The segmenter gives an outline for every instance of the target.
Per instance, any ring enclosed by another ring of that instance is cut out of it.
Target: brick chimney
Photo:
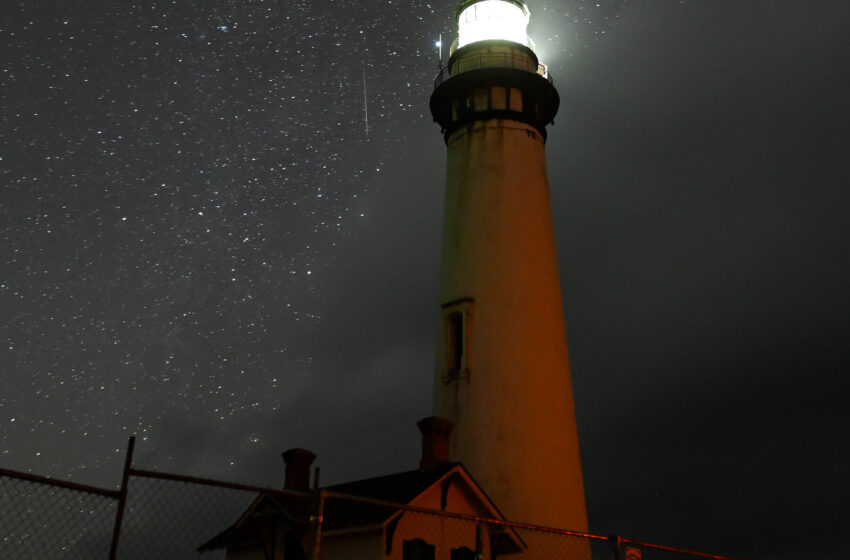
[[[282,453],[282,457],[285,464],[285,476],[284,489],[305,492],[310,490],[310,468],[316,457],[314,453],[308,450],[299,448],[292,448]]]
[[[450,435],[454,425],[450,420],[436,416],[430,416],[419,421],[417,424],[422,435],[422,447],[420,463],[420,469],[423,469],[450,462],[450,455],[449,451]]]

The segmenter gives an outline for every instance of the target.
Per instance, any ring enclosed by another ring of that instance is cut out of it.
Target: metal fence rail
[[[330,492],[322,491],[320,496],[321,510],[326,510],[336,502],[369,505],[400,511],[420,534],[431,535],[434,540],[454,549],[465,548],[476,551],[476,537],[480,527],[486,527],[495,533],[511,533],[517,536],[521,547],[511,558],[542,560],[695,560],[700,559],[735,560],[729,557],[630,539],[615,535],[605,536],[531,524],[481,517],[473,515],[419,507]],[[324,534],[319,530],[320,539]],[[323,560],[332,560],[323,556]],[[475,558],[488,557],[482,555]]]

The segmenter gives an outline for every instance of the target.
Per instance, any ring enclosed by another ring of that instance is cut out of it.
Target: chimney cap
[[[437,416],[431,416],[420,419],[416,424],[423,436],[427,433],[441,433],[445,432],[445,436],[449,436],[454,426],[453,422],[445,418]]]
[[[310,467],[317,455],[309,450],[301,448],[290,448],[281,454],[285,465],[285,472],[284,489],[302,491],[308,491],[310,479]]]
[[[317,457],[315,453],[307,449],[297,447],[288,449],[281,454],[283,460],[287,463],[292,462],[305,461],[312,463],[315,459]]]

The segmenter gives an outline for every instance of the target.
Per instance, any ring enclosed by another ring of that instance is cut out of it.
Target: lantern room
[[[529,10],[521,0],[466,0],[459,5],[456,12],[456,17],[458,28],[457,48],[461,48],[469,44],[481,41],[493,40],[510,41],[534,48],[527,34],[527,27],[530,16]]]

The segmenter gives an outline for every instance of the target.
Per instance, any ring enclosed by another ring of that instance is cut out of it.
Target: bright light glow
[[[507,40],[526,45],[530,45],[526,30],[529,20],[529,14],[527,10],[511,2],[500,0],[484,0],[471,5],[463,10],[458,19],[458,48],[474,42],[486,40]]]
[[[441,41],[436,41],[435,43],[435,47],[439,47],[438,48],[442,46],[442,45]]]

